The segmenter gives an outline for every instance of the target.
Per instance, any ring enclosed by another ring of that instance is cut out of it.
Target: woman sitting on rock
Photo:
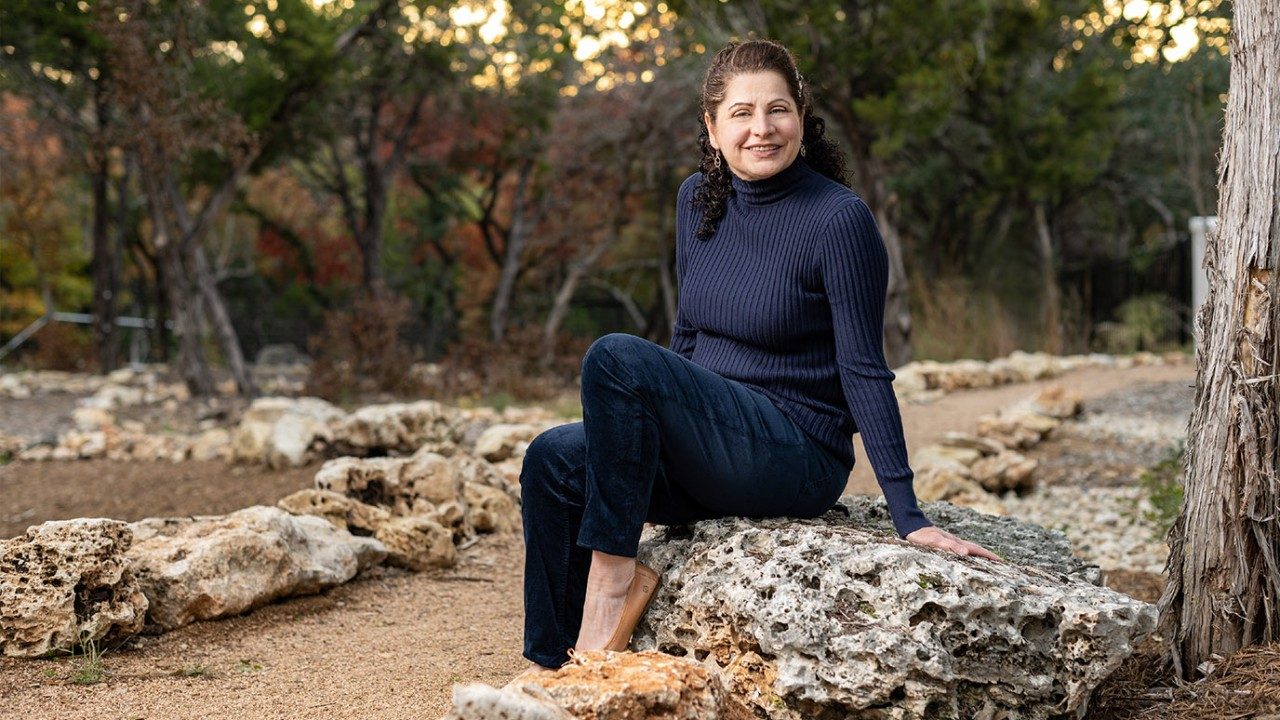
[[[913,544],[994,559],[993,553],[932,526],[917,506],[898,407],[882,349],[883,310],[887,283],[887,256],[870,210],[846,185],[843,158],[812,110],[811,94],[790,53],[778,43],[755,40],[730,44],[717,53],[702,84],[701,170],[682,182],[677,199],[677,271],[680,282],[679,308],[669,350],[633,335],[610,334],[594,342],[582,361],[581,389],[584,421],[547,430],[529,445],[521,476],[526,555],[524,656],[540,667],[559,668],[571,648],[623,650],[657,585],[657,574],[635,561],[643,523],[680,524],[726,516],[815,518],[833,506],[846,486],[854,461],[852,434],[860,431],[897,532]]]

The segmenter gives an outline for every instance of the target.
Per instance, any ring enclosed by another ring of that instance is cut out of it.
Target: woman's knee
[[[636,372],[638,364],[643,363],[658,347],[653,343],[637,336],[621,333],[612,333],[603,336],[594,341],[585,354],[582,363],[582,379],[584,386],[597,381],[604,375],[616,377],[620,369],[624,377],[635,381],[640,373]]]
[[[550,428],[536,436],[527,448],[524,456],[520,478],[521,487],[534,483],[562,482],[585,462],[585,436],[580,422]]]

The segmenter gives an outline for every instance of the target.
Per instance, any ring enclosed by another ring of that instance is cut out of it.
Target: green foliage
[[[1181,511],[1184,497],[1183,477],[1185,460],[1185,442],[1180,442],[1169,450],[1165,458],[1142,474],[1139,480],[1140,487],[1144,490],[1152,508],[1143,512],[1143,519],[1155,526],[1155,535],[1157,539],[1165,538]]]
[[[1116,310],[1117,322],[1100,325],[1097,329],[1099,343],[1104,351],[1115,353],[1130,353],[1142,350],[1153,351],[1168,348],[1179,326],[1180,319],[1172,306],[1172,300],[1161,294],[1146,294],[1129,298]]]
[[[589,338],[618,328],[659,336],[665,323],[659,265],[668,258],[674,185],[692,162],[693,86],[711,52],[728,37],[757,34],[781,40],[794,50],[834,134],[850,155],[853,187],[898,229],[910,271],[916,347],[920,357],[1000,356],[1038,336],[1032,298],[1039,293],[1033,210],[1047,212],[1060,267],[1079,268],[1102,254],[1128,259],[1137,273],[1150,271],[1191,215],[1211,213],[1216,203],[1215,162],[1230,59],[1207,45],[1181,62],[1131,63],[1142,21],[1119,20],[1102,31],[1081,19],[1107,13],[1102,0],[818,0],[678,0],[676,27],[583,64],[574,58],[575,46],[630,12],[633,29],[651,21],[625,7],[514,0],[498,37],[454,25],[453,3],[425,1],[194,3],[189,0],[59,3],[14,0],[0,5],[0,87],[35,104],[29,116],[59,131],[66,161],[29,182],[9,148],[0,207],[0,335],[12,334],[43,311],[43,284],[60,310],[84,310],[91,303],[88,184],[82,161],[96,141],[109,146],[113,181],[153,143],[172,158],[179,193],[193,211],[243,154],[262,147],[240,201],[294,231],[269,259],[261,236],[236,235],[234,248],[258,250],[257,261],[218,265],[220,286],[246,344],[290,340],[321,326],[324,310],[348,311],[355,229],[369,218],[367,192],[357,187],[347,208],[332,187],[363,182],[367,162],[393,164],[397,123],[421,109],[395,170],[386,177],[386,212],[378,217],[386,286],[410,301],[395,335],[410,335],[414,349],[452,357],[496,366],[458,379],[456,389],[477,397],[527,399],[551,390],[524,380],[531,367],[478,340],[517,207],[544,211],[519,262],[511,324],[540,325],[567,270],[603,238],[618,238],[576,292],[561,334]],[[127,297],[150,305],[163,278],[152,268],[147,200],[135,166],[124,209]],[[1104,337],[1117,349],[1159,348],[1179,328],[1168,298],[1146,295],[1119,306],[1116,331]],[[628,84],[592,86],[597,65],[651,73],[677,90],[660,101],[632,102]],[[331,367],[359,367],[358,350],[345,341],[325,350]],[[387,13],[342,52],[334,44],[378,7]],[[273,173],[289,177],[265,204],[254,195],[259,181]],[[21,235],[13,229],[24,208],[40,208],[41,220]],[[520,204],[513,199],[521,168],[535,168]],[[346,394],[369,378],[361,373],[331,382]],[[151,103],[150,120],[119,104],[131,98]],[[8,192],[47,185],[37,203]],[[206,246],[215,265],[228,254],[212,241]],[[635,312],[623,312],[617,288],[635,302]],[[626,223],[600,222],[615,207]],[[1226,17],[1228,10],[1212,3],[1206,14]],[[523,354],[542,341],[530,331]],[[305,199],[313,213],[289,213]]]

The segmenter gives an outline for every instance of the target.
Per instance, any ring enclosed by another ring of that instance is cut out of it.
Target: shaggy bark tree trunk
[[[1209,240],[1204,261],[1210,280],[1208,300],[1199,314],[1197,397],[1189,428],[1184,507],[1170,534],[1169,584],[1161,600],[1162,618],[1178,672],[1189,678],[1216,655],[1225,656],[1245,646],[1280,641],[1280,479],[1277,428],[1280,410],[1280,271],[1280,40],[1280,9],[1273,0],[1237,0],[1234,5],[1231,79],[1219,173],[1219,230]]]

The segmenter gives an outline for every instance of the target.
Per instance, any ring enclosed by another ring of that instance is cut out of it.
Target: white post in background
[[[1209,233],[1216,233],[1219,219],[1215,216],[1198,216],[1190,218],[1189,227],[1191,235],[1192,308],[1192,322],[1193,330],[1196,334],[1194,345],[1198,346],[1199,339],[1198,334],[1199,329],[1195,324],[1195,320],[1207,298],[1208,280],[1203,265],[1206,246],[1206,238]]]

